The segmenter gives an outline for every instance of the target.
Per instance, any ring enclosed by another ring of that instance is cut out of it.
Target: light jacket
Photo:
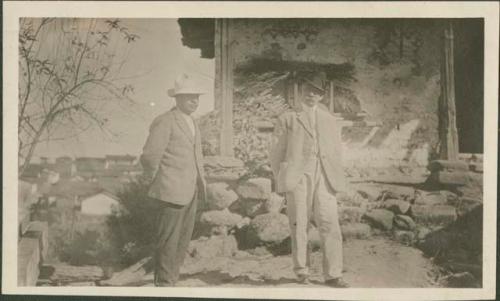
[[[277,140],[271,152],[271,167],[275,176],[276,190],[278,193],[289,192],[295,188],[305,171],[306,164],[309,158],[314,157],[318,157],[325,174],[327,181],[334,191],[345,191],[346,187],[346,181],[343,170],[342,165],[341,129],[336,120],[331,114],[318,106],[316,118],[316,129],[312,128],[305,112],[286,112],[279,117],[275,129],[275,133]],[[315,142],[315,136],[317,136],[317,150]]]
[[[156,118],[151,125],[149,135],[144,146],[141,161],[145,174],[152,179],[148,194],[151,197],[163,201],[179,205],[187,205],[192,200],[197,187],[198,187],[198,197],[204,198],[206,194],[203,166],[203,157],[202,153],[200,131],[198,126],[195,121],[195,134],[194,137],[186,121],[183,117],[178,109],[174,108]]]

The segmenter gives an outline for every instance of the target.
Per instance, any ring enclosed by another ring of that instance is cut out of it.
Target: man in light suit
[[[175,98],[176,106],[171,110],[157,117],[151,125],[149,135],[143,149],[141,160],[145,175],[151,179],[148,195],[159,202],[157,221],[157,243],[154,255],[154,282],[156,286],[174,286],[178,279],[180,267],[184,260],[194,227],[197,204],[205,195],[205,185],[202,161],[200,130],[191,115],[198,108],[199,96],[203,93],[188,76],[184,75],[175,81],[175,87],[168,91],[170,96]]]
[[[286,112],[279,117],[275,132],[277,140],[271,153],[271,166],[275,176],[276,192],[285,194],[291,232],[292,250],[294,269],[300,283],[308,283],[309,271],[308,232],[312,218],[319,231],[323,256],[323,272],[326,284],[333,287],[348,287],[347,283],[342,279],[343,260],[342,253],[342,238],[338,218],[336,194],[341,191],[345,190],[346,181],[342,169],[340,128],[334,117],[319,104],[325,93],[323,82],[319,76],[310,80],[303,79],[304,92],[301,107],[295,112]]]

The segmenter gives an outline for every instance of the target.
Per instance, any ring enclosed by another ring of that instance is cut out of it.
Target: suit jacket
[[[342,166],[342,162],[340,128],[335,119],[330,113],[318,107],[316,118],[316,126],[317,130],[312,128],[305,112],[286,112],[279,117],[275,130],[277,140],[271,152],[271,167],[275,176],[276,192],[288,192],[294,189],[298,183],[305,170],[307,159],[312,156],[316,156],[315,137],[316,135],[320,162],[325,174],[327,181],[335,191],[344,191],[346,187],[346,182]]]
[[[145,174],[152,179],[148,194],[151,197],[163,201],[179,205],[186,205],[191,201],[198,185],[199,197],[205,198],[205,184],[203,167],[200,131],[195,121],[195,134],[194,137],[186,121],[177,107],[155,118],[151,125],[149,135],[143,149],[141,160]]]

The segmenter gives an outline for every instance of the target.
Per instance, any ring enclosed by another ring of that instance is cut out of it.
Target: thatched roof
[[[261,74],[269,72],[289,72],[291,76],[299,79],[303,77],[308,77],[319,72],[324,72],[328,80],[335,80],[344,82],[355,81],[354,65],[347,63],[341,64],[309,62],[256,57],[239,66],[236,67],[235,72],[250,74]]]

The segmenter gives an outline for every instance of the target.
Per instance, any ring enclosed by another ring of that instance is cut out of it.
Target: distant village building
[[[85,197],[80,200],[80,213],[87,215],[111,215],[120,205],[118,198],[114,195],[108,192],[104,191],[91,195]]]
[[[128,166],[132,166],[136,164],[137,162],[136,156],[128,155],[106,155],[105,158],[105,169],[109,168],[113,166],[124,166],[122,165]]]

